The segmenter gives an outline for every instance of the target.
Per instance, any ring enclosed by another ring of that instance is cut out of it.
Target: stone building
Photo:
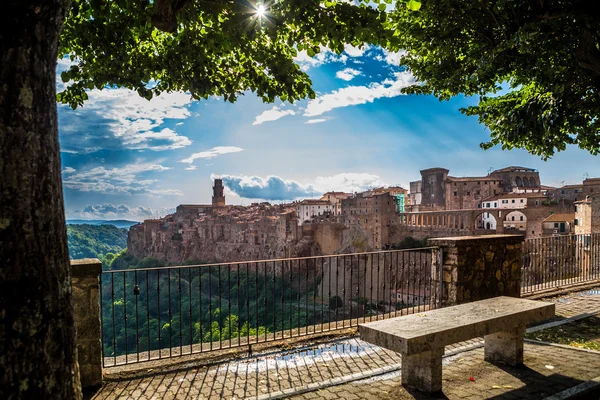
[[[296,203],[296,210],[298,217],[297,222],[299,227],[305,223],[309,223],[313,217],[317,217],[321,215],[326,212],[331,213],[335,213],[336,208],[336,204],[334,201],[333,203],[328,200],[307,199]]]
[[[421,197],[420,210],[441,210],[446,209],[446,182],[449,170],[442,168],[432,168],[420,171],[422,177],[421,182]]]
[[[215,207],[225,207],[226,203],[225,202],[224,189],[222,179],[215,179],[214,181],[212,201],[212,206]]]
[[[409,197],[408,203],[405,211],[408,212],[415,211],[419,211],[419,207],[422,201],[422,180],[410,182],[410,190],[408,195]]]
[[[511,166],[501,169],[495,170],[488,175],[488,176],[501,180],[505,192],[512,192],[519,188],[539,188],[541,184],[538,171],[534,169],[516,166]]]
[[[600,195],[598,194],[594,196],[587,195],[585,200],[575,202],[575,207],[574,234],[585,234],[600,233]]]
[[[396,209],[395,197],[388,192],[380,193],[365,192],[356,194],[352,197],[342,201],[342,211],[341,222],[346,226],[350,228],[359,229],[367,233],[368,245],[373,248],[378,249],[384,248],[390,245],[388,230],[390,224],[397,218]]]
[[[445,209],[448,210],[474,209],[478,207],[482,200],[494,196],[504,193],[502,181],[497,178],[491,177],[466,177],[458,178],[449,176],[446,181],[445,204]]]
[[[422,177],[421,181],[411,182],[411,192],[410,197],[413,201],[408,211],[431,211],[476,209],[482,200],[505,193],[515,192],[522,193],[540,193],[544,191],[540,184],[539,171],[529,168],[513,166],[493,171],[486,176],[474,177],[455,177],[448,174],[449,170],[442,168],[431,168],[420,171]]]
[[[573,233],[575,213],[555,213],[544,219],[542,226],[542,234],[545,236],[564,235]]]
[[[328,201],[330,203],[334,205],[334,210],[333,208],[334,215],[341,215],[341,201],[348,198],[352,196],[352,193],[339,192],[327,192],[322,196],[320,200]]]

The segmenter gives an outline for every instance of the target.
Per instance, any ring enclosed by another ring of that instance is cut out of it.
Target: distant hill
[[[71,259],[92,258],[98,258],[102,259],[109,253],[117,254],[127,247],[128,230],[124,228],[118,228],[114,225],[98,224],[99,225],[85,224],[68,224],[67,227],[69,254]]]
[[[91,220],[73,219],[65,221],[68,224],[78,224],[101,225],[113,225],[119,228],[124,228],[129,229],[130,226],[140,223],[136,221],[122,220]]]

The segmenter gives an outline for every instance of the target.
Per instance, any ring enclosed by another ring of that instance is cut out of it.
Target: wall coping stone
[[[428,239],[428,244],[432,246],[447,246],[451,247],[469,245],[475,243],[492,242],[513,243],[521,243],[524,239],[524,235],[520,234],[493,234],[495,235],[472,236],[445,237],[441,238],[432,238]]]
[[[94,277],[99,275],[102,271],[102,264],[100,260],[96,258],[89,258],[85,259],[71,260],[71,273],[72,277],[80,278],[89,277]]]

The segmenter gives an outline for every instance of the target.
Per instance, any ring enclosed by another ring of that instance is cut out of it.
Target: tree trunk
[[[75,333],[71,300],[71,283],[61,179],[55,92],[56,94],[55,74],[59,35],[71,0],[7,0],[0,11],[0,399],[61,399],[81,397],[76,362]]]

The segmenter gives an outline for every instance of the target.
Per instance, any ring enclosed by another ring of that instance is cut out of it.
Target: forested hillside
[[[128,233],[127,229],[122,228],[118,228],[112,225],[95,225],[83,224],[81,225],[67,225],[68,242],[70,257],[71,259],[92,258],[96,258],[103,259],[108,253],[117,254],[127,247],[127,239]]]

